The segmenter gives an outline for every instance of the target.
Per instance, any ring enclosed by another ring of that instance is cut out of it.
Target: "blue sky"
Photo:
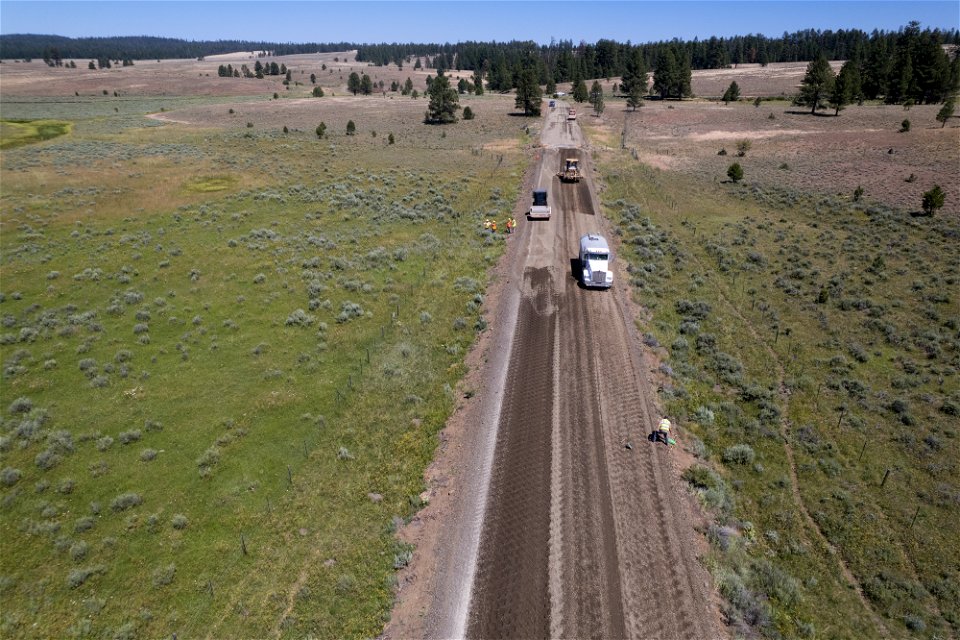
[[[147,1],[0,0],[0,33],[37,33],[70,36],[148,35],[199,40],[235,39],[277,42],[453,42],[467,40],[534,40],[545,44],[553,38],[592,42],[604,38],[635,43],[675,38],[686,39],[754,33],[772,36],[802,29],[874,29],[895,30],[914,19],[929,27],[960,28],[960,3],[954,1],[912,0],[794,1],[753,0],[726,2],[706,0],[638,1],[551,0],[518,2],[489,1],[385,2],[292,2],[277,0]]]

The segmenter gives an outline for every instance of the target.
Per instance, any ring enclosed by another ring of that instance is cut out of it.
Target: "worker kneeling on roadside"
[[[671,426],[671,423],[668,418],[665,417],[660,420],[656,434],[656,440],[662,439],[665,445],[669,445],[669,438]]]

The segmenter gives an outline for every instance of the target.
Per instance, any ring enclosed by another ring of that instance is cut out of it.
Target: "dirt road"
[[[554,638],[559,637],[659,638],[711,638],[724,636],[709,577],[697,560],[690,498],[678,479],[667,447],[646,440],[658,418],[624,283],[617,281],[611,290],[586,290],[576,281],[578,240],[590,230],[610,235],[597,211],[591,165],[577,124],[566,121],[563,105],[547,114],[542,135],[541,162],[532,185],[548,189],[554,217],[548,221],[522,221],[498,273],[490,327],[476,379],[478,401],[467,403],[447,427],[452,446],[444,448],[431,478],[435,499],[407,533],[417,545],[412,571],[384,637]],[[585,177],[579,184],[561,184],[554,174],[564,157],[579,156]]]
[[[624,303],[622,286],[610,291],[585,290],[575,278],[578,240],[585,232],[605,230],[598,216],[587,154],[581,150],[580,127],[565,120],[562,107],[549,114],[543,134],[544,151],[538,186],[549,189],[554,213],[552,220],[523,224],[522,278],[517,281],[520,297],[499,420],[495,450],[466,627],[467,637],[561,637],[706,638],[721,635],[714,625],[708,580],[693,554],[686,508],[667,459],[669,451],[646,441],[656,419],[637,347],[638,343]],[[580,156],[586,178],[578,184],[561,184],[553,174],[563,157]]]

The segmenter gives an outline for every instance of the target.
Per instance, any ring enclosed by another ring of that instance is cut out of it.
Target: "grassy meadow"
[[[916,218],[892,208],[781,188],[708,181],[635,162],[627,151],[604,151],[596,156],[604,183],[603,205],[619,236],[619,257],[627,262],[634,296],[650,316],[637,323],[660,359],[661,404],[683,427],[677,439],[695,458],[684,475],[712,516],[709,559],[728,617],[739,635],[773,637],[954,637],[960,630],[960,531],[960,440],[960,225],[955,216]]]
[[[262,115],[286,101],[266,98],[89,98],[22,100],[4,107],[4,122],[0,206],[0,360],[3,368],[0,432],[0,628],[4,637],[370,637],[379,634],[393,602],[394,574],[410,557],[391,532],[420,506],[423,473],[452,404],[465,353],[483,327],[485,271],[502,252],[502,239],[483,231],[478,221],[511,212],[527,161],[518,150],[522,135],[505,100],[489,99],[475,121],[439,128],[418,124],[425,106],[379,109],[365,121],[349,100],[284,109],[290,126]],[[205,109],[222,115],[194,125],[163,124],[144,115]],[[65,122],[64,133],[47,141],[37,120]],[[357,136],[345,136],[343,122],[356,119]],[[322,119],[330,127],[321,141],[313,129]]]

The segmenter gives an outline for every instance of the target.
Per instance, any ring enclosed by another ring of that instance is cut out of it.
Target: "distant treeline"
[[[806,62],[822,56],[830,60],[853,60],[857,69],[864,98],[900,102],[909,99],[919,102],[940,101],[956,92],[960,74],[956,44],[960,46],[960,30],[921,29],[919,23],[913,22],[897,31],[803,30],[776,37],[753,35],[685,41],[677,39],[636,45],[603,39],[591,44],[562,39],[543,46],[531,41],[494,42],[357,44],[344,42],[291,44],[234,40],[196,41],[151,37],[72,38],[40,35],[0,35],[0,57],[8,59],[41,58],[52,66],[60,66],[64,59],[96,59],[99,67],[109,67],[111,60],[132,64],[132,60],[183,58],[201,58],[208,55],[242,51],[261,51],[276,55],[357,50],[356,61],[379,65],[393,64],[440,70],[472,71],[475,86],[484,82],[493,91],[510,91],[529,72],[552,92],[558,83],[594,78],[624,77],[625,87],[642,84],[647,72],[654,71],[655,90],[664,98],[689,96],[689,78],[691,69],[719,69],[745,63]],[[947,54],[946,45],[954,46],[953,54]]]
[[[859,30],[822,31],[807,29],[773,38],[760,35],[751,35],[688,41],[676,40],[633,45],[610,40],[600,40],[593,44],[564,40],[541,46],[531,41],[491,42],[465,42],[453,44],[398,44],[358,45],[356,59],[381,65],[390,63],[399,64],[420,57],[425,67],[449,70],[475,70],[494,66],[502,61],[511,67],[523,66],[534,60],[540,61],[558,83],[572,81],[576,75],[585,78],[621,76],[634,49],[641,50],[648,68],[652,68],[662,49],[669,47],[688,58],[691,69],[718,69],[744,63],[802,62],[811,61],[821,53],[829,60],[846,60],[854,57],[867,58],[876,50],[894,52],[906,34],[941,45],[960,45],[960,30],[919,29],[915,22],[895,32],[873,30],[872,34]]]
[[[526,69],[534,68],[540,82],[549,87],[561,82],[577,83],[581,79],[635,76],[654,70],[655,89],[663,97],[681,97],[689,94],[689,82],[684,81],[692,69],[719,69],[744,63],[809,62],[821,55],[830,60],[854,60],[862,81],[863,97],[870,99],[881,97],[894,102],[912,99],[918,102],[937,102],[956,92],[960,71],[956,49],[949,56],[944,45],[960,45],[960,30],[921,29],[918,23],[913,22],[895,32],[850,30],[830,31],[805,30],[775,38],[753,35],[687,41],[675,40],[635,45],[608,40],[575,44],[568,39],[541,46],[531,41],[491,42],[466,42],[454,44],[397,44],[365,45],[358,47],[357,60],[381,65],[392,63],[402,65],[413,60],[414,66],[444,70],[473,71],[475,80],[484,79],[492,90],[511,90]],[[658,75],[678,78],[658,85]]]
[[[9,34],[0,36],[0,59],[30,59],[59,60],[66,59],[117,60],[137,60],[201,58],[205,56],[243,51],[266,51],[273,55],[282,55],[323,52],[347,51],[356,49],[359,45],[351,43],[275,43],[238,40],[196,41],[145,36],[72,38],[53,35]]]

